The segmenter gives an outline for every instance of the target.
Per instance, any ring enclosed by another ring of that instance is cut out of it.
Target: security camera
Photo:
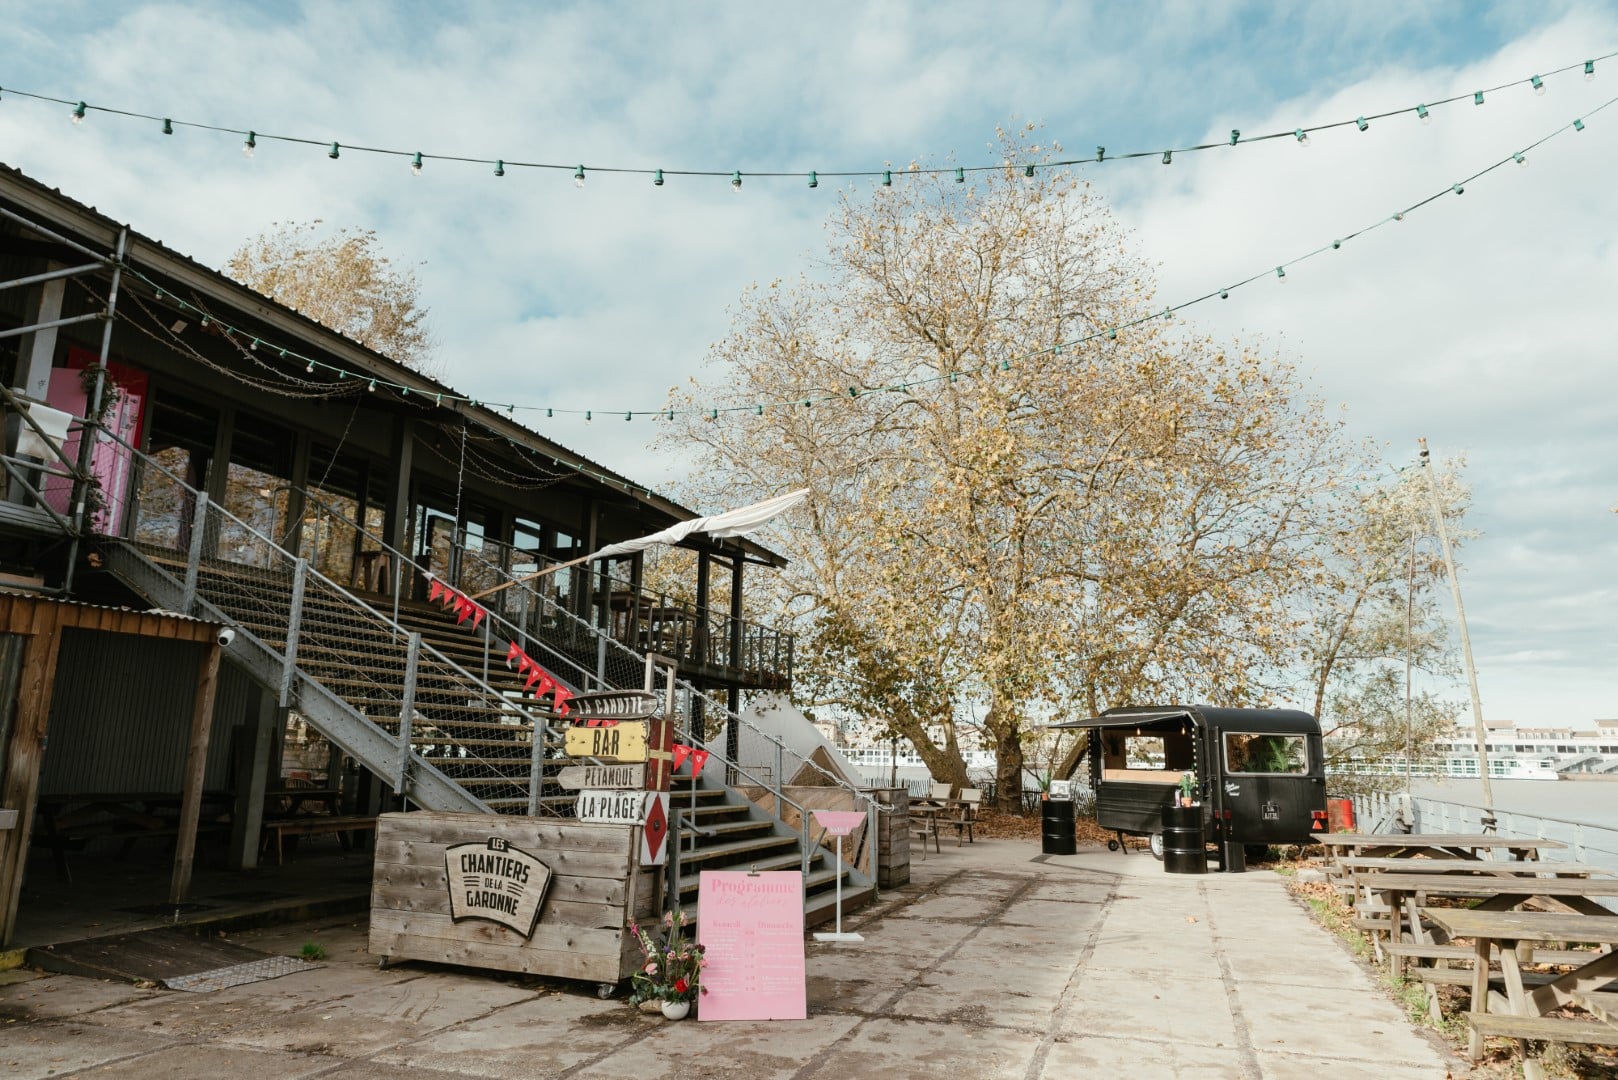
[[[227,647],[232,643],[236,636],[236,629],[233,627],[224,627],[220,629],[217,638],[218,644],[222,647]]]

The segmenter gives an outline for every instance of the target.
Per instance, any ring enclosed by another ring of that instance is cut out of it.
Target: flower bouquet
[[[706,964],[703,945],[690,941],[687,935],[688,920],[685,913],[679,910],[664,914],[656,934],[631,921],[630,928],[642,950],[645,962],[632,976],[633,992],[629,1002],[634,1005],[654,1000],[670,1004],[683,1004],[687,1007],[707,990],[701,986],[701,973]]]

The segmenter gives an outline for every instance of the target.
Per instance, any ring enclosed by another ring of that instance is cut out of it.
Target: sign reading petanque
[[[595,824],[637,825],[642,823],[647,793],[640,790],[617,791],[597,790],[581,791],[575,805],[575,814],[579,821]]]
[[[557,775],[556,780],[561,787],[569,790],[602,789],[624,790],[645,788],[645,764],[624,764],[620,765],[578,765],[564,767]]]
[[[551,877],[551,870],[535,856],[512,846],[500,837],[489,837],[485,842],[460,844],[446,847],[444,853],[452,920],[481,919],[505,925],[526,939],[531,938]]]
[[[648,722],[643,720],[631,720],[604,727],[572,726],[565,731],[564,750],[568,757],[590,757],[612,762],[629,763],[644,763],[649,758]]]

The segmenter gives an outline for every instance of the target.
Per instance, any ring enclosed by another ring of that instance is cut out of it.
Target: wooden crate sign
[[[571,726],[565,733],[564,751],[570,757],[592,757],[613,762],[642,763],[649,759],[648,726],[647,721],[625,721],[610,727],[597,727]]]
[[[556,779],[559,785],[567,790],[602,789],[624,790],[645,788],[645,764],[626,764],[622,765],[585,765],[567,766],[559,772]]]
[[[646,792],[639,790],[622,791],[587,790],[580,792],[574,812],[579,821],[594,824],[638,825],[642,823],[645,804]]]
[[[470,919],[488,920],[506,926],[527,939],[532,937],[551,878],[551,870],[537,858],[498,837],[490,837],[485,841],[448,846],[443,850],[448,881],[451,918],[455,922]]]

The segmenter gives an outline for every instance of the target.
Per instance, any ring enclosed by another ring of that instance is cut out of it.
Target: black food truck
[[[1183,778],[1190,774],[1193,801],[1201,805],[1204,840],[1217,844],[1224,869],[1239,869],[1244,853],[1257,854],[1271,844],[1301,844],[1328,830],[1321,732],[1316,718],[1299,710],[1214,708],[1205,706],[1120,707],[1088,719],[1053,725],[1053,729],[1089,729],[1088,757],[1098,825],[1120,835],[1108,845],[1116,851],[1124,835],[1148,836],[1153,855],[1162,859],[1162,810],[1181,796]]]

